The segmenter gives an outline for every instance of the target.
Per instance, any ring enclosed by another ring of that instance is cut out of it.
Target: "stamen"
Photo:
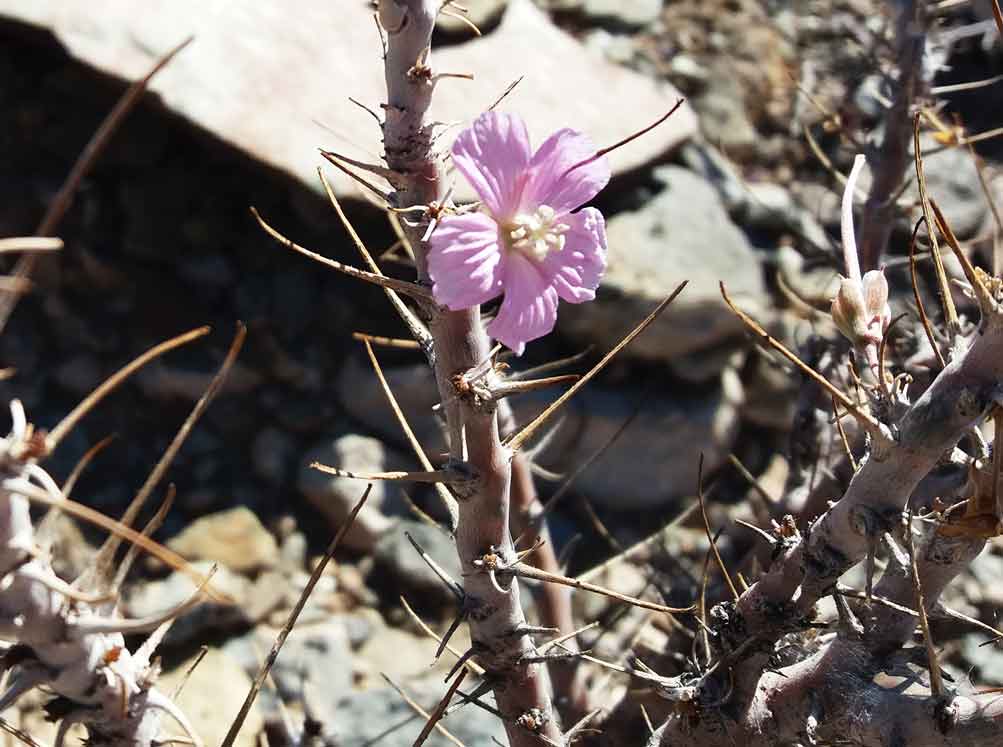
[[[510,247],[515,250],[523,252],[536,261],[543,261],[550,252],[563,250],[566,240],[565,233],[571,229],[569,225],[555,222],[556,211],[548,205],[541,205],[531,214],[520,214],[516,216],[509,231]]]

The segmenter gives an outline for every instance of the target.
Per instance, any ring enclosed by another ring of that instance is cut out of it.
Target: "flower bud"
[[[862,347],[868,344],[880,344],[882,337],[890,322],[890,309],[888,303],[888,285],[882,270],[872,270],[864,274],[862,281],[842,277],[840,287],[832,301],[831,312],[834,321],[841,332],[855,347]]]

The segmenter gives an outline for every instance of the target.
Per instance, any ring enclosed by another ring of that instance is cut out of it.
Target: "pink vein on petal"
[[[495,216],[503,219],[514,214],[518,206],[527,167],[530,161],[530,142],[525,123],[520,117],[498,112],[487,112],[480,115],[469,128],[460,133],[452,147],[453,160],[456,167],[471,184],[490,212]]]
[[[562,129],[550,136],[540,147],[530,160],[528,176],[522,193],[521,210],[528,211],[542,204],[549,205],[559,214],[570,211],[591,200],[609,181],[611,174],[607,159],[603,157],[584,163],[596,155],[597,149],[586,135],[570,129]]]
[[[584,208],[578,212],[564,216],[561,220],[570,227],[565,234],[566,244],[562,250],[551,252],[541,264],[541,268],[563,301],[574,303],[580,303],[593,300],[606,266],[606,239],[604,218],[596,208]]]
[[[499,243],[497,225],[491,217],[479,213],[445,216],[430,237],[427,261],[429,275],[433,282],[433,294],[437,302],[453,310],[458,310],[478,305],[498,296],[502,290],[504,256]]]
[[[495,339],[503,343],[518,355],[523,353],[526,342],[542,337],[552,331],[556,323],[558,299],[558,293],[534,263],[518,252],[512,252],[506,259],[504,270],[504,280],[505,296],[497,315],[487,327],[487,332]]]

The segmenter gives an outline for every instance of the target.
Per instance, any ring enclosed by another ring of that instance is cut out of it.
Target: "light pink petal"
[[[551,251],[541,265],[541,269],[554,287],[561,299],[571,303],[580,303],[593,300],[606,266],[606,243],[605,224],[602,214],[594,208],[585,208],[575,213],[566,215],[560,220],[571,228],[564,234],[566,242],[562,251]]]
[[[537,265],[518,252],[512,252],[507,256],[504,269],[505,296],[497,315],[487,327],[488,334],[508,347],[518,355],[522,354],[527,342],[548,334],[555,326],[557,314],[558,296],[556,289],[550,284]]]
[[[550,136],[535,153],[529,165],[529,174],[522,194],[521,209],[525,212],[533,212],[541,203],[552,207],[558,214],[572,210],[591,200],[609,181],[611,174],[607,159],[603,157],[588,161],[596,155],[597,149],[585,135],[570,129],[562,129]]]
[[[517,209],[531,153],[529,137],[524,121],[517,116],[494,112],[485,112],[476,119],[471,126],[460,133],[452,147],[453,160],[456,167],[471,184],[490,212],[501,219],[511,217]]]
[[[486,214],[474,214],[444,216],[430,237],[427,263],[429,275],[433,282],[433,294],[437,302],[453,310],[460,310],[481,304],[499,295],[502,289],[503,254],[499,244],[497,224]]]

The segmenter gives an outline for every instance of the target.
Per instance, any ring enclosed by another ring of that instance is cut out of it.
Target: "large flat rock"
[[[196,38],[151,85],[170,109],[263,162],[314,186],[320,146],[370,162],[381,154],[380,132],[372,117],[347,99],[352,96],[377,110],[385,94],[379,39],[370,7],[360,0],[240,0],[146,0],[140,5],[128,0],[0,0],[0,15],[50,30],[72,55],[103,72],[126,79],[142,77],[154,61],[191,34]],[[433,118],[445,122],[466,122],[490,105],[515,78],[526,76],[501,107],[524,115],[536,143],[558,127],[570,126],[588,133],[599,146],[610,144],[645,125],[670,108],[680,96],[674,89],[590,56],[576,40],[553,25],[529,0],[512,0],[500,25],[483,37],[432,51],[433,71],[473,73],[475,81],[445,79],[439,85],[433,106]],[[610,155],[615,173],[631,170],[663,155],[696,132],[696,116],[685,104],[662,127]],[[345,175],[331,173],[335,187],[342,196],[358,197],[358,190]],[[459,197],[470,197],[467,184],[457,184]]]

